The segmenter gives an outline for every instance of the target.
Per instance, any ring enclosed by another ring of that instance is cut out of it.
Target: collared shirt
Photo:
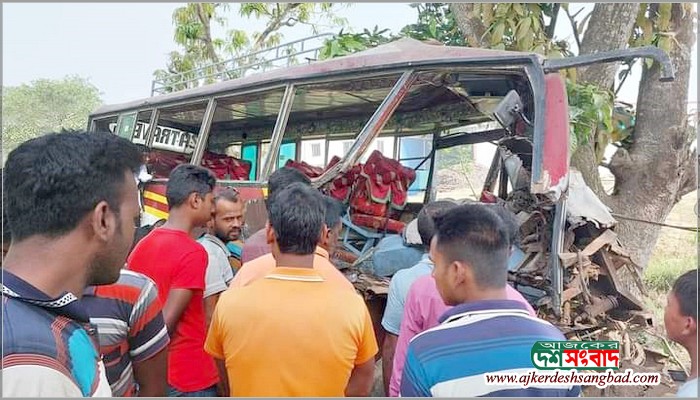
[[[401,321],[408,292],[412,284],[419,278],[431,273],[434,265],[430,259],[429,254],[425,253],[417,264],[410,268],[398,271],[392,278],[390,282],[386,308],[382,320],[382,325],[386,331],[394,335],[398,335],[400,330]]]
[[[205,288],[203,294],[204,298],[220,293],[227,289],[233,277],[233,272],[229,262],[228,256],[229,252],[227,246],[216,236],[210,234],[206,234],[197,241],[204,247],[207,252],[208,257],[208,261],[205,278]]]
[[[242,249],[241,258],[241,263],[245,264],[260,257],[271,253],[271,248],[267,241],[265,228],[259,230],[246,239]]]
[[[373,359],[378,350],[371,319],[363,299],[356,293],[331,283],[315,268],[299,268],[277,267],[262,278],[246,286],[228,290],[221,295],[213,317],[205,348],[214,357],[224,360],[231,387],[231,396],[280,397],[318,397],[325,396],[342,397],[354,367]]]
[[[524,389],[520,384],[486,385],[485,373],[528,373],[535,370],[531,358],[531,348],[536,341],[565,340],[561,332],[548,322],[532,317],[523,305],[513,300],[490,300],[462,304],[454,307],[444,314],[439,325],[416,336],[409,345],[401,383],[400,393],[402,397],[476,397],[485,396],[508,397],[528,396],[565,397],[580,395],[580,387],[571,385],[549,386],[532,385]]]
[[[272,254],[267,254],[244,264],[234,277],[230,284],[231,288],[241,287],[246,286],[258,280],[263,278],[274,270],[277,264]],[[327,251],[318,245],[315,250],[315,255],[313,261],[313,269],[317,271],[321,276],[332,284],[355,291],[353,284],[330,262],[330,257]]]
[[[389,395],[394,397],[399,395],[401,376],[405,361],[406,353],[410,340],[418,334],[439,324],[439,318],[451,308],[446,305],[438,292],[434,278],[429,274],[416,280],[411,287],[407,296],[398,339],[394,356],[392,372],[390,382]],[[507,299],[520,302],[532,317],[537,317],[536,313],[532,307],[520,293],[507,283],[506,288]]]
[[[131,397],[137,394],[133,365],[148,360],[165,349],[170,342],[155,284],[147,277],[141,274],[123,269],[117,282],[111,285],[93,286],[86,288],[81,301],[89,314],[91,322],[97,326],[100,348],[105,360],[107,377],[115,397]]]
[[[52,298],[10,272],[2,269],[3,319],[2,397],[108,397],[112,395],[105,373],[104,366],[97,348],[96,329],[90,325],[88,315],[75,295],[67,292],[56,298]]]

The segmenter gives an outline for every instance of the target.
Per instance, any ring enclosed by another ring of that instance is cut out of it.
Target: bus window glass
[[[147,138],[148,130],[152,114],[152,110],[147,110],[145,111],[141,111],[138,113],[132,137],[131,138],[132,142],[139,145],[147,145]]]
[[[259,178],[258,174],[264,164],[267,153],[284,92],[284,87],[267,91],[242,94],[218,98],[202,164],[210,168],[214,165],[218,165],[222,169],[216,173],[227,177],[219,179],[244,180],[254,180]],[[228,150],[233,146],[238,149],[238,153],[234,155]],[[267,141],[267,149],[261,149],[260,144]],[[222,163],[229,165],[229,170],[225,172]]]
[[[131,140],[134,131],[136,119],[136,113],[135,112],[131,113],[125,113],[120,116],[116,130],[117,135],[128,140]]]
[[[288,160],[296,160],[296,149],[297,147],[296,142],[286,142],[281,145],[280,148],[277,164],[277,169],[284,167]]]
[[[324,168],[327,164],[326,155],[326,139],[310,139],[301,141],[300,160],[305,162],[310,165],[316,167]]]
[[[430,158],[432,147],[432,135],[423,135],[419,136],[399,137],[399,162],[403,165],[416,171],[416,179],[410,187],[408,191],[409,197],[416,197],[416,202],[422,201],[426,191],[430,172]]]
[[[242,146],[241,154],[240,158],[250,163],[251,169],[249,175],[249,180],[257,180],[258,150],[258,143],[251,143]]]
[[[116,131],[117,120],[118,118],[116,115],[111,117],[101,118],[95,119],[92,123],[91,130],[96,132],[100,132],[115,133]]]
[[[301,141],[300,160],[316,167],[324,168],[334,156],[344,157],[365,125],[398,80],[399,74],[395,73],[381,76],[366,76],[355,79],[346,79],[296,86],[291,111],[284,135],[284,143]],[[286,155],[279,154],[280,161],[276,166],[283,166],[281,159],[292,154],[290,150]]]
[[[168,107],[160,109],[158,119],[155,127],[152,131],[153,137],[148,160],[149,170],[156,178],[167,178],[174,167],[180,164],[189,162],[197,142],[208,100]],[[145,115],[138,121],[146,120]]]

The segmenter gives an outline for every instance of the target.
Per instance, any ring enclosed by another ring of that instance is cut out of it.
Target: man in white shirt
[[[218,192],[214,199],[216,211],[207,225],[208,232],[199,239],[200,244],[207,250],[208,262],[205,278],[205,289],[203,294],[205,307],[207,325],[208,327],[220,294],[226,290],[233,277],[233,271],[229,262],[229,251],[226,246],[226,242],[239,240],[244,220],[244,204],[237,191],[231,188],[225,188]]]

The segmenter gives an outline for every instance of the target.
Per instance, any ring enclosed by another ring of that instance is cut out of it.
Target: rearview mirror
[[[516,120],[517,116],[521,115],[523,111],[523,104],[521,98],[515,90],[511,90],[505,95],[501,101],[495,108],[492,113],[497,122],[502,125],[504,129],[508,130]]]

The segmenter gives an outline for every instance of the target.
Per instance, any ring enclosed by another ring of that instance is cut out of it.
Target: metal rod
[[[197,165],[201,165],[201,163],[208,140],[211,124],[214,116],[217,103],[216,99],[211,98],[206,109],[200,128],[196,145],[192,155],[190,163]]]
[[[563,274],[561,262],[558,256],[563,251],[566,216],[566,194],[563,194],[555,204],[555,215],[553,223],[553,229],[550,253],[551,266],[551,270],[552,294],[551,292],[553,311],[558,318],[561,314],[562,308],[561,299],[561,295],[563,291]]]
[[[411,86],[417,78],[417,76],[412,69],[403,73],[394,86],[374,113],[367,122],[361,131],[344,159],[315,180],[313,184],[318,187],[334,179],[337,175],[346,171],[354,165],[365,152],[373,140],[379,133],[391,117],[398,106],[408,93]]]
[[[659,80],[665,82],[674,80],[674,70],[668,54],[659,48],[652,46],[645,46],[645,47],[617,50],[567,58],[547,60],[544,64],[544,68],[545,72],[550,72],[565,68],[579,67],[599,63],[631,60],[637,58],[650,58],[658,62],[661,66],[661,74]]]
[[[264,163],[264,167],[259,179],[263,181],[267,180],[271,173],[274,171],[283,137],[293,103],[295,90],[295,86],[292,84],[288,84],[286,88],[283,96],[275,126],[273,130],[270,146],[270,150]]]
[[[145,144],[148,149],[152,148],[154,140],[154,134],[157,124],[158,119],[160,115],[160,110],[161,109],[157,108],[153,110],[151,117],[149,121],[149,126],[146,132],[145,131],[146,136],[146,140]]]

